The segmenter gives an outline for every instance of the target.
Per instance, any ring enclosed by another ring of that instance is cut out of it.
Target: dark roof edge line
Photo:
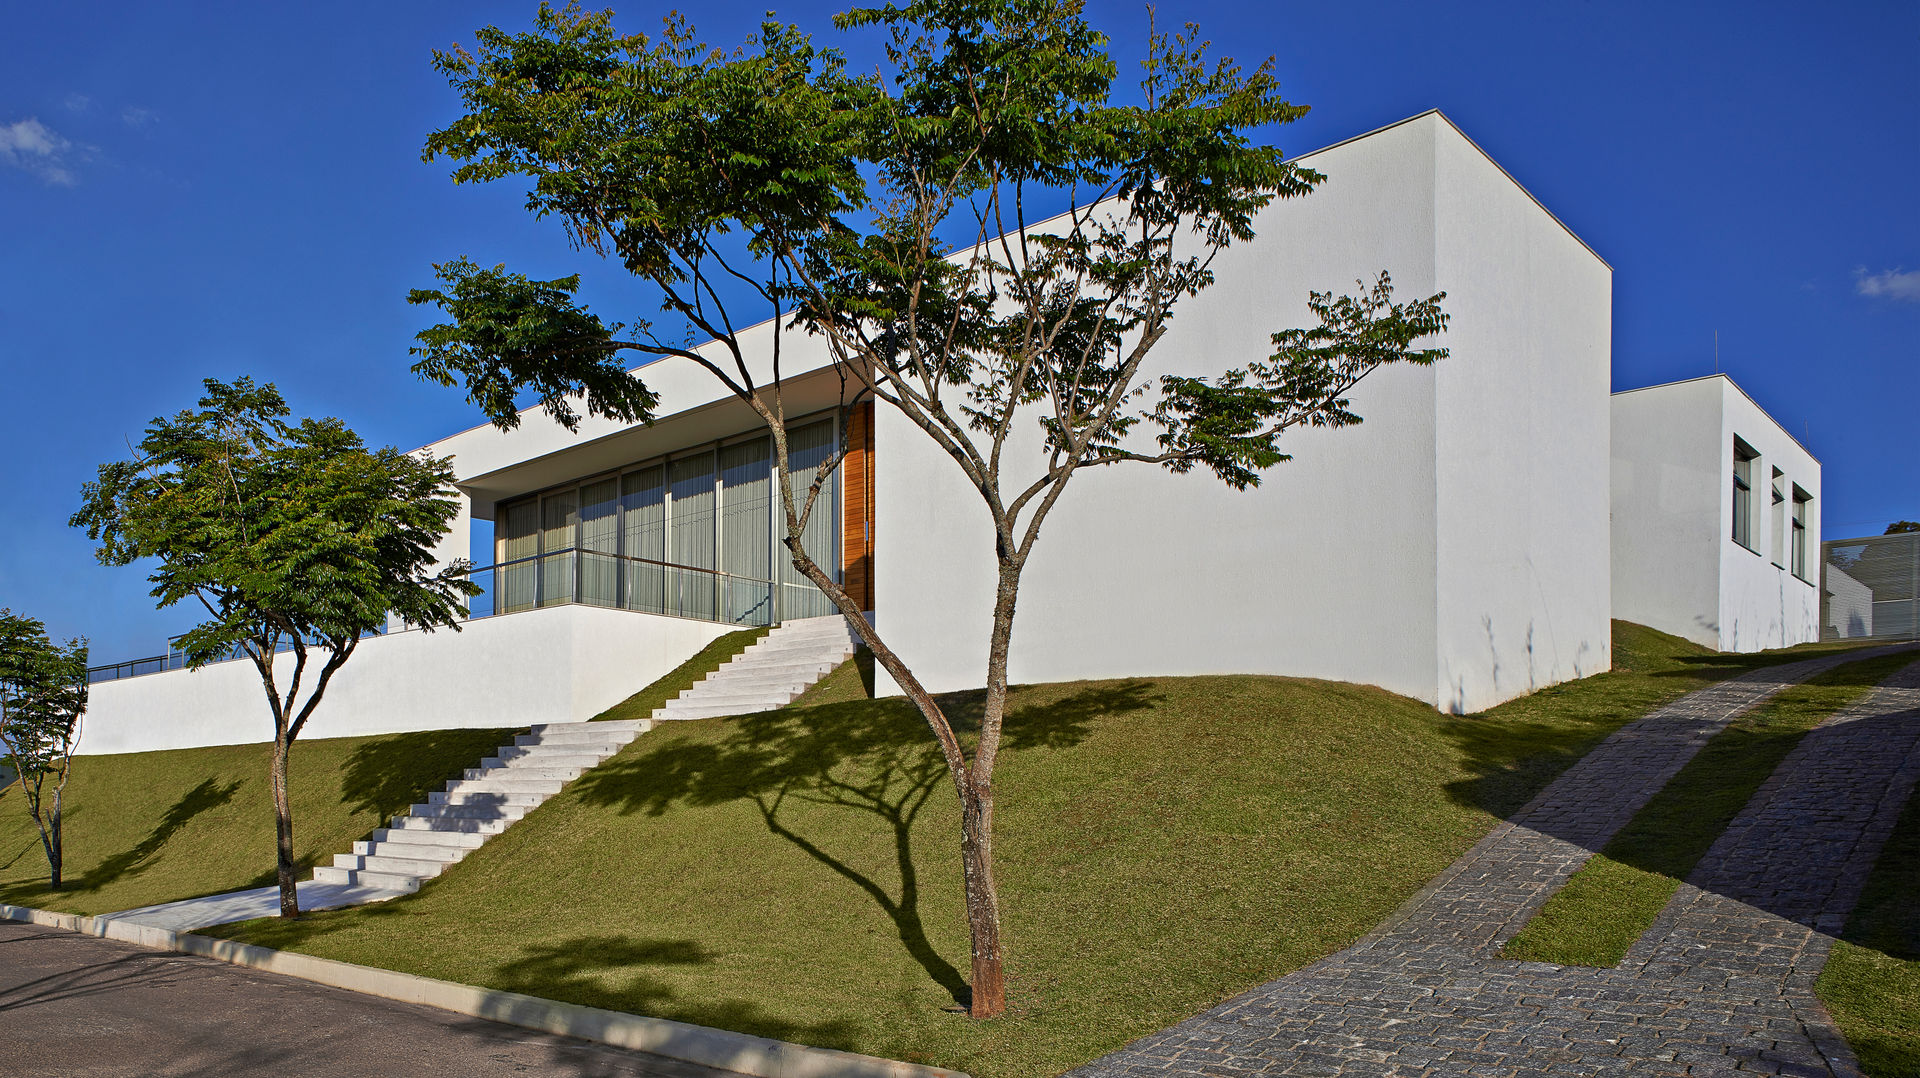
[[[1295,160],[1299,160],[1335,149],[1346,144],[1375,135],[1429,116],[1437,116],[1465,141],[1568,235],[1611,272],[1615,268],[1577,233],[1561,219],[1499,162],[1438,107],[1434,107],[1412,116],[1342,140],[1298,156]]]
[[[1815,454],[1776,417],[1756,400],[1736,381],[1730,375],[1723,372],[1699,376],[1625,390],[1614,391],[1609,398],[1650,390],[1666,388],[1715,379],[1723,380],[1735,390],[1808,456],[1824,468],[1824,462]]]

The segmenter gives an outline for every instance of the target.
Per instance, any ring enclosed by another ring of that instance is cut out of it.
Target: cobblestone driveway
[[[1920,663],[1915,663],[1809,734],[1763,786],[1619,969],[1595,969],[1501,960],[1493,956],[1545,900],[1729,721],[1782,688],[1866,652],[1769,667],[1694,693],[1616,732],[1462,858],[1375,933],[1348,949],[1073,1072],[1081,1078],[1136,1078],[1148,1075],[1370,1075],[1387,1076],[1670,1075],[1742,1072],[1853,1076],[1858,1067],[1810,992],[1831,940],[1819,931],[1838,931],[1920,770]]]

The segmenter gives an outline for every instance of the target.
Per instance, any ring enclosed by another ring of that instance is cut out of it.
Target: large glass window
[[[1752,528],[1752,462],[1757,455],[1743,443],[1736,439],[1734,445],[1732,519],[1732,539],[1748,549],[1753,549]]]
[[[1792,540],[1791,563],[1793,575],[1807,581],[1807,567],[1808,521],[1810,517],[1810,496],[1796,486],[1793,490],[1792,515]]]
[[[771,438],[761,436],[732,440],[502,505],[498,518],[496,587],[500,613],[572,602],[753,625],[834,613],[833,605],[795,569],[781,541],[785,529],[777,500]],[[802,536],[805,550],[837,580],[840,575],[840,477],[837,469],[823,488]],[[837,444],[831,419],[792,429],[789,457],[800,497]]]
[[[623,580],[624,590],[622,603],[626,608],[653,613],[666,613],[665,574],[666,542],[666,508],[665,465],[657,465],[628,473],[621,478]]]

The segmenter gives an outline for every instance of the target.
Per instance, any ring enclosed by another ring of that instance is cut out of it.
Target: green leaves
[[[1228,371],[1218,378],[1163,377],[1164,396],[1151,417],[1162,430],[1158,440],[1168,456],[1161,463],[1180,474],[1200,463],[1236,490],[1259,484],[1259,471],[1290,458],[1278,449],[1281,434],[1298,425],[1334,428],[1360,423],[1346,395],[1366,375],[1383,366],[1403,362],[1424,366],[1446,357],[1447,349],[1414,349],[1413,343],[1444,331],[1448,318],[1439,305],[1445,293],[1403,304],[1393,304],[1391,278],[1384,271],[1370,289],[1361,281],[1361,295],[1334,298],[1331,293],[1311,293],[1309,305],[1322,324],[1312,329],[1288,329],[1271,335],[1277,350],[1268,360]]]
[[[39,776],[58,771],[78,739],[80,718],[87,706],[87,641],[78,638],[59,645],[47,636],[43,622],[0,608],[0,745],[22,777],[32,784]]]
[[[227,657],[240,647],[269,658],[282,641],[300,648],[311,642],[344,656],[363,635],[383,629],[390,612],[422,627],[459,626],[462,598],[479,592],[464,576],[464,562],[433,571],[435,546],[458,508],[447,494],[452,474],[448,461],[410,456],[390,448],[370,452],[337,418],[286,423],[289,412],[277,389],[243,378],[229,385],[209,379],[198,408],[151,422],[132,459],[102,465],[71,522],[99,542],[98,559],[111,566],[154,558],[151,593],[163,608],[192,598],[208,615],[179,641],[194,666]]]
[[[577,275],[552,281],[535,281],[497,266],[488,271],[462,258],[434,267],[448,290],[412,290],[409,303],[438,305],[454,319],[420,332],[413,354],[422,357],[411,369],[423,378],[450,387],[464,382],[469,399],[503,430],[519,426],[516,395],[531,388],[551,417],[573,431],[580,420],[567,397],[584,393],[587,412],[629,422],[650,421],[658,398],[619,359],[618,323],[609,326],[573,300],[581,279]]]

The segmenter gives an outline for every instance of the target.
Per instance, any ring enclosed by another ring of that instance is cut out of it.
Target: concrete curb
[[[156,949],[194,955],[383,998],[429,1006],[487,1020],[648,1053],[761,1078],[968,1078],[960,1072],[797,1044],[674,1021],[576,1005],[115,920],[0,904],[0,920],[37,924]]]

